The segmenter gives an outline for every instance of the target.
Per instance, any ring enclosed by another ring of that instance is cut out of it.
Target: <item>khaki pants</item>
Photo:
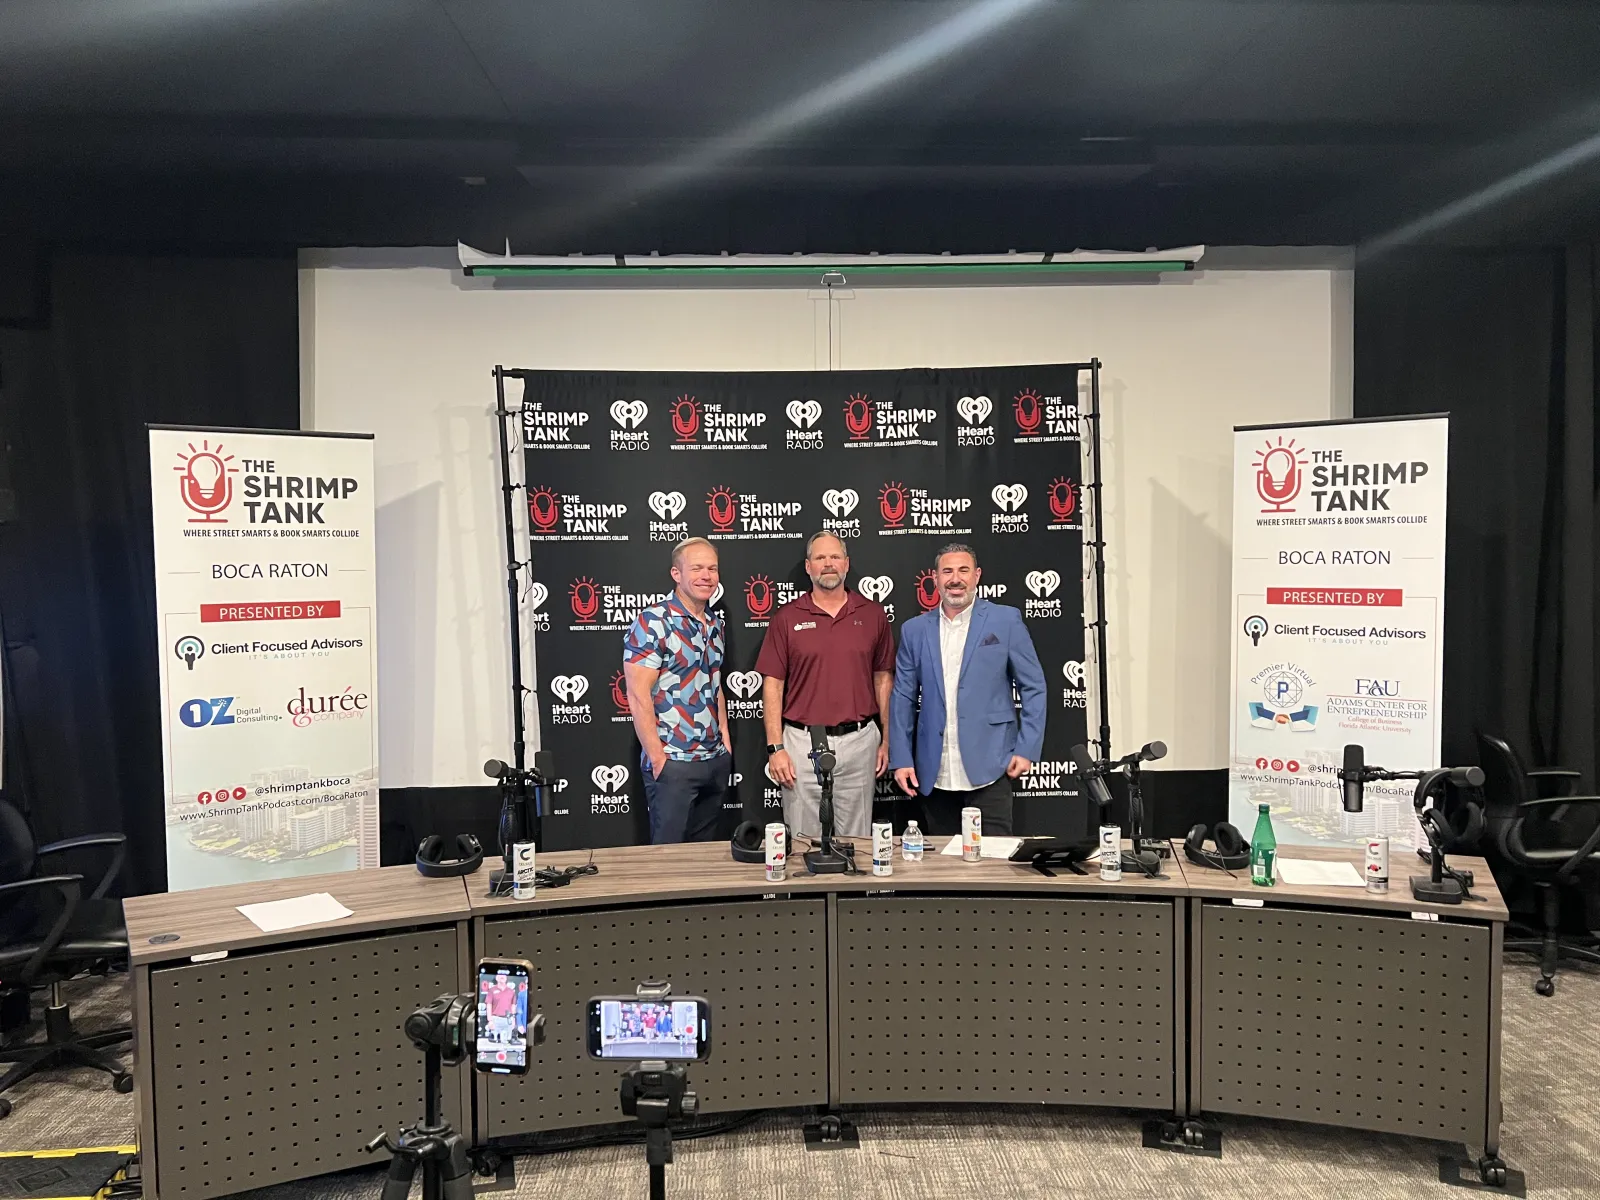
[[[841,837],[863,838],[870,837],[877,751],[882,736],[875,722],[865,727],[845,735],[826,739],[837,759],[833,780],[834,834]],[[811,739],[808,731],[784,725],[783,742],[797,775],[794,787],[782,788],[784,818],[793,833],[817,837],[821,835],[820,808],[821,791],[811,754]]]

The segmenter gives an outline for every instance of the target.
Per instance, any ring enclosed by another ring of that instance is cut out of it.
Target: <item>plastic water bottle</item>
[[[907,825],[902,836],[902,855],[904,860],[910,862],[921,861],[923,853],[923,836],[916,821],[912,820]]]

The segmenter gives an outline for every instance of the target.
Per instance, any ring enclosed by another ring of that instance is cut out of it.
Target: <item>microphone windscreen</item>
[[[1466,767],[1458,767],[1451,770],[1449,782],[1457,787],[1482,787],[1486,777],[1480,767],[1474,766]]]
[[[1154,761],[1164,758],[1167,753],[1167,748],[1164,742],[1157,740],[1147,744],[1143,747],[1141,756],[1148,761]]]
[[[503,777],[509,769],[507,764],[497,759],[488,759],[484,765],[484,773],[488,778],[499,779]]]
[[[1359,777],[1364,770],[1364,747],[1358,744],[1346,744],[1344,751],[1344,761],[1343,774],[1347,781]]]
[[[1079,771],[1093,768],[1093,760],[1090,756],[1086,744],[1080,744],[1070,747],[1069,752],[1069,759]]]

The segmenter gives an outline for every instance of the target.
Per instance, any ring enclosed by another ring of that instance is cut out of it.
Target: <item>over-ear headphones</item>
[[[1210,833],[1214,849],[1205,849],[1208,831],[1204,824],[1197,824],[1191,828],[1184,842],[1185,857],[1198,865],[1231,871],[1246,869],[1250,864],[1249,845],[1236,827],[1228,822],[1220,822]]]
[[[443,878],[468,875],[477,870],[483,861],[484,851],[477,837],[471,834],[460,834],[455,837],[454,844],[457,857],[449,860],[442,859],[446,840],[442,836],[435,834],[425,838],[418,848],[416,859],[417,870],[423,875],[432,878]]]
[[[1447,854],[1470,854],[1476,852],[1485,827],[1485,819],[1483,809],[1471,793],[1459,796],[1456,804],[1447,808],[1443,797],[1431,805],[1439,820],[1442,848]]]
[[[737,862],[753,864],[765,864],[765,823],[756,821],[745,821],[737,826],[731,838],[730,847],[732,858]],[[789,840],[789,830],[785,824],[786,844]]]

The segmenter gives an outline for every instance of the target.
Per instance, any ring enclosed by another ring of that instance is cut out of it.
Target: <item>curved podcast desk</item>
[[[1481,859],[1452,860],[1476,872],[1481,901],[1453,908],[1412,902],[1399,856],[1391,894],[1336,888],[1259,888],[1174,857],[1155,881],[1126,872],[1121,883],[942,856],[896,865],[892,877],[804,875],[768,885],[759,865],[736,864],[723,844],[596,849],[598,873],[524,901],[486,898],[487,874],[428,881],[409,866],[133,899],[125,903],[132,948],[141,1147],[150,1196],[198,1200],[359,1165],[372,1135],[421,1115],[422,1058],[399,1029],[406,1013],[442,992],[470,990],[476,957],[509,954],[535,963],[535,1008],[547,1016],[547,1039],[522,1079],[445,1070],[447,1116],[478,1139],[618,1121],[617,1066],[585,1057],[581,1011],[590,995],[628,992],[642,978],[668,978],[679,994],[704,994],[714,1005],[713,1058],[691,1069],[704,1111],[918,1101],[1082,1104],[1189,1114],[1247,1113],[1497,1146],[1499,1118],[1499,948],[1506,910]],[[263,935],[234,905],[328,890],[354,914],[338,922]],[[579,865],[589,852],[549,854],[540,865]],[[1356,859],[1346,852],[1290,848],[1292,856]]]

